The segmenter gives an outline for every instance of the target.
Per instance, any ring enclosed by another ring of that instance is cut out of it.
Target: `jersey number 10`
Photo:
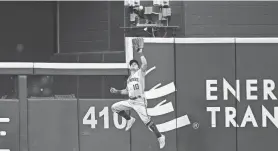
[[[139,89],[139,85],[138,84],[134,84],[136,85],[133,85],[134,90],[138,90]]]

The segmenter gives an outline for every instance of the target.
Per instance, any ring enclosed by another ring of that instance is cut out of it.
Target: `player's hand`
[[[110,90],[111,93],[117,93],[117,90],[115,88],[111,87]]]

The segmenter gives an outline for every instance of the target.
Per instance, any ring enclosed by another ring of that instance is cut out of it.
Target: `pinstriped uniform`
[[[130,99],[118,102],[112,105],[112,111],[117,112],[119,112],[123,110],[125,111],[127,110],[134,109],[140,117],[142,121],[146,124],[150,121],[150,117],[147,113],[147,100],[146,100],[144,95],[145,85],[145,74],[147,74],[140,69],[139,69],[132,75],[127,79],[127,86],[129,97]]]

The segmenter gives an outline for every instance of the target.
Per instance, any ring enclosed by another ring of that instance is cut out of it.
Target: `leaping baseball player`
[[[125,130],[128,131],[132,126],[136,119],[125,112],[129,110],[133,109],[139,116],[145,125],[149,127],[156,136],[158,140],[160,149],[162,149],[165,145],[165,136],[159,132],[156,126],[152,121],[150,116],[148,115],[147,110],[147,101],[145,97],[144,90],[145,92],[145,78],[147,66],[147,62],[145,57],[143,54],[144,42],[143,38],[134,38],[136,39],[132,39],[133,49],[133,50],[138,52],[140,56],[142,66],[139,69],[139,64],[137,60],[131,60],[129,63],[130,76],[127,80],[127,86],[126,88],[122,90],[118,90],[112,87],[110,90],[111,93],[120,94],[129,96],[128,100],[121,101],[116,103],[112,105],[112,111],[117,113],[119,115],[127,120],[127,125]]]

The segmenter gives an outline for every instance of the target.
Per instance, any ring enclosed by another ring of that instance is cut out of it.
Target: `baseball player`
[[[135,60],[131,60],[129,63],[130,75],[128,79],[127,80],[127,85],[126,89],[120,90],[114,89],[116,88],[111,88],[109,92],[119,94],[130,96],[128,100],[118,102],[112,105],[112,111],[118,113],[118,116],[119,115],[127,120],[127,125],[125,130],[128,131],[136,120],[135,118],[126,113],[126,111],[132,109],[136,111],[140,118],[144,123],[147,126],[153,131],[156,136],[158,140],[160,149],[164,147],[165,145],[165,136],[159,132],[156,126],[152,121],[150,116],[148,115],[147,110],[147,101],[144,94],[145,84],[145,74],[147,67],[147,63],[146,59],[143,54],[142,49],[143,51],[144,42],[142,38],[136,38],[132,41],[133,43],[133,49],[134,49],[139,53],[141,60],[141,64],[142,62],[141,68],[139,68],[139,63]]]

